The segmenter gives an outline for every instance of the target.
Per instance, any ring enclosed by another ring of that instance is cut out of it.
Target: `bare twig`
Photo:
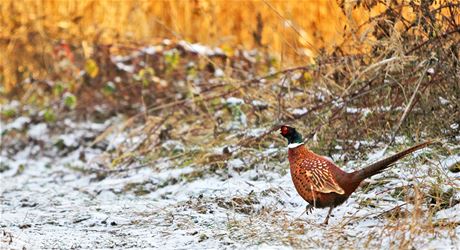
[[[285,85],[288,77],[287,73],[286,75],[284,75],[281,81],[282,81],[281,87],[280,87],[278,95],[278,115],[277,120],[280,121],[282,117],[281,107],[282,105],[282,98],[284,90]]]
[[[417,45],[407,52],[406,51],[405,55],[408,55],[412,53],[417,50],[426,45],[434,42],[440,39],[446,38],[447,37],[455,33],[459,33],[460,35],[460,28],[457,28],[457,29],[447,32],[431,39],[429,39]]]
[[[421,76],[419,78],[415,89],[408,104],[407,105],[398,123],[393,130],[390,141],[385,148],[384,147],[383,154],[384,154],[392,143],[393,143],[397,133],[398,133],[400,128],[402,124],[405,120],[408,115],[412,110],[414,106],[415,102],[415,98],[418,92],[420,86],[426,74],[426,71],[427,67],[425,67],[423,71]]]

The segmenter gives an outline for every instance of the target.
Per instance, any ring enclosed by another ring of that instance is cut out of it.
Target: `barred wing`
[[[298,165],[298,174],[305,177],[312,191],[315,191],[323,193],[330,193],[334,192],[340,194],[345,194],[344,190],[339,186],[332,174],[329,168],[330,162],[325,159],[319,157],[314,159],[305,158],[300,161]]]

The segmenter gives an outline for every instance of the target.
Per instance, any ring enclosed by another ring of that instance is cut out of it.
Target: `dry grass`
[[[101,119],[121,113],[129,117],[124,124],[116,124],[111,129],[127,134],[137,142],[127,141],[107,154],[109,160],[104,167],[131,168],[138,165],[155,167],[159,161],[169,160],[180,166],[196,166],[196,174],[184,177],[192,179],[225,170],[230,159],[246,159],[245,167],[250,168],[258,164],[270,171],[286,171],[270,163],[285,160],[284,152],[261,156],[262,149],[275,148],[285,143],[274,131],[280,123],[290,123],[298,128],[315,151],[325,155],[342,154],[344,161],[365,158],[369,148],[393,143],[394,137],[401,136],[411,141],[437,139],[458,145],[460,106],[460,54],[458,45],[460,40],[460,4],[445,0],[428,5],[428,1],[354,1],[343,4],[327,1],[327,5],[276,1],[232,2],[190,1],[141,2],[140,6],[134,6],[134,2],[111,2],[87,1],[80,4],[76,2],[3,2],[2,7],[2,25],[2,50],[12,60],[2,66],[2,80],[11,91],[8,97],[19,98],[25,103],[41,101],[46,110],[53,110],[60,119],[70,115],[83,117],[87,115]],[[411,187],[412,194],[404,196],[412,214],[402,207],[384,214],[389,222],[383,233],[398,242],[396,247],[409,247],[414,237],[439,226],[428,220],[443,205],[444,193],[434,190],[432,194],[426,194],[427,186]],[[120,71],[110,59],[116,55],[133,55],[145,44],[156,44],[162,48],[154,55],[142,54],[131,57],[127,62],[135,67],[134,73]],[[182,39],[218,46],[224,50],[224,56],[205,56],[191,52],[175,42]],[[74,93],[78,100],[76,110],[60,105],[63,94],[54,90],[61,85],[68,92]],[[238,104],[227,102],[230,97],[242,98],[243,102]],[[27,78],[37,85],[16,84]],[[162,43],[158,37],[174,39],[171,44]],[[304,243],[294,240],[286,244],[300,247]],[[426,209],[427,205],[421,202],[431,199],[434,205]],[[253,54],[240,48],[258,48]],[[108,93],[106,89],[110,82],[116,87]],[[217,69],[224,71],[223,76],[214,76]],[[303,231],[294,223],[292,232]],[[453,154],[443,148],[439,155]],[[282,217],[275,219],[273,224],[282,224]],[[173,140],[180,146],[166,145]],[[235,220],[235,227],[246,227]],[[35,11],[22,12],[26,7]],[[289,69],[286,65],[301,65]],[[40,114],[35,119],[47,119]]]
[[[328,154],[334,153],[333,147],[339,143],[350,150],[355,140],[392,141],[396,135],[405,135],[416,141],[427,133],[433,138],[455,138],[456,130],[449,127],[457,121],[459,94],[459,5],[444,1],[439,1],[430,6],[407,1],[401,3],[377,1],[329,3],[324,6],[316,5],[318,15],[310,20],[303,12],[314,6],[305,2],[296,5],[291,2],[246,2],[241,12],[235,2],[147,2],[135,7],[133,2],[64,2],[32,1],[28,2],[8,2],[1,6],[6,29],[2,30],[7,53],[15,55],[4,68],[11,67],[19,70],[12,75],[33,83],[16,84],[9,95],[26,103],[33,103],[55,113],[61,119],[68,114],[69,108],[59,104],[67,91],[77,96],[77,115],[94,114],[100,119],[121,112],[133,116],[125,124],[125,128],[135,128],[129,134],[143,138],[133,154],[132,148],[119,149],[116,164],[156,150],[164,140],[180,138],[187,145],[201,145],[218,146],[223,142],[240,147],[267,147],[264,137],[281,122],[289,122],[306,130],[302,132],[309,138],[317,138],[316,147]],[[128,62],[135,68],[133,73],[121,72],[111,59],[116,55],[136,54],[140,44],[152,42],[153,35],[220,45],[224,50],[224,56],[199,56],[174,43],[161,45],[161,49],[154,55],[143,54],[131,57]],[[304,54],[297,58],[288,54],[302,48],[315,49],[314,63],[275,72],[284,63],[283,57],[307,59]],[[243,36],[256,28],[249,26],[232,27],[236,23],[247,23],[259,9],[262,17],[261,41]],[[319,35],[311,41],[316,47],[298,42],[310,22],[322,24],[314,26]],[[230,155],[218,157],[205,152],[184,154],[185,158],[193,154],[199,163],[220,162]],[[215,18],[198,26],[206,30],[219,30],[214,39],[199,37],[207,32],[196,32],[198,19]],[[243,127],[266,128],[266,133],[252,138],[244,135]],[[230,96],[244,98],[245,104],[233,106],[220,101]],[[226,32],[234,34],[236,44],[220,44],[217,40],[225,36]],[[251,57],[234,45],[260,48]],[[229,128],[230,122],[237,122],[244,117],[248,121],[239,128]],[[7,84],[12,72],[5,70],[2,78]],[[254,105],[252,100],[265,101],[265,107]],[[101,14],[103,10],[120,18],[114,19]],[[306,108],[309,112],[299,115],[294,109]],[[220,68],[224,73],[223,77],[212,76]],[[323,18],[337,13],[337,20],[328,17],[325,23]],[[320,41],[325,38],[334,40],[336,44]],[[336,23],[346,21],[346,29]],[[116,90],[106,91],[111,83]],[[284,27],[290,20],[295,26]],[[292,32],[291,37],[279,30]],[[26,7],[35,11],[23,12]],[[364,113],[352,111],[365,109]],[[373,18],[357,19],[356,16]],[[288,44],[296,44],[288,50]],[[140,33],[133,32],[135,26]],[[45,46],[37,49],[36,44]],[[231,23],[228,18],[236,18]]]
[[[388,140],[385,135],[391,133],[390,143],[396,135],[405,134],[416,140],[429,130],[432,137],[455,137],[455,132],[448,127],[457,121],[459,89],[459,5],[448,1],[438,1],[430,5],[409,1],[396,2],[374,1],[353,2],[349,1],[329,1],[320,4],[268,1],[229,2],[187,1],[134,2],[126,1],[3,1],[1,7],[2,25],[1,42],[7,63],[2,63],[2,81],[10,99],[20,97],[21,102],[45,107],[48,111],[65,116],[69,108],[58,104],[66,91],[72,93],[78,98],[77,114],[93,113],[97,105],[106,105],[102,118],[118,112],[137,114],[125,125],[128,129],[140,123],[146,126],[135,129],[132,134],[151,135],[138,147],[140,155],[150,151],[164,140],[170,138],[180,138],[188,144],[208,143],[217,146],[221,140],[244,147],[260,143],[262,137],[248,138],[227,135],[236,132],[225,124],[245,114],[248,127],[271,128],[279,122],[293,122],[299,127],[308,127],[307,137],[319,136],[319,148],[329,148],[339,140],[363,139]],[[162,46],[161,51],[153,56],[143,55],[131,58],[129,62],[135,69],[133,73],[120,72],[111,60],[116,55],[136,52],[141,44],[159,44],[158,37],[195,41],[223,47],[224,56],[197,56],[177,47],[176,43]],[[230,96],[242,97],[246,103],[233,108],[219,100]],[[293,63],[304,60],[300,67],[273,73],[288,61]],[[251,59],[237,47],[259,48]],[[263,100],[267,105],[261,108],[251,104],[252,100]],[[224,72],[224,77],[216,78],[212,75],[218,68]],[[294,112],[295,108],[305,108],[309,111],[299,116]],[[110,82],[115,85],[115,92],[106,94]],[[349,112],[350,109],[368,109],[368,113]],[[190,129],[183,129],[175,124],[188,125]],[[204,153],[198,162],[206,162]],[[443,98],[445,105],[439,102],[439,95]],[[187,63],[195,64],[191,70]],[[443,131],[431,129],[441,127]]]
[[[358,26],[383,8],[380,4],[369,11],[361,7],[352,12],[343,12],[335,1],[221,1],[186,1],[182,0],[166,1],[41,1],[25,0],[21,1],[5,0],[0,6],[1,25],[0,38],[1,58],[9,58],[0,64],[2,76],[6,91],[30,76],[40,80],[55,72],[53,62],[56,51],[62,40],[73,48],[83,48],[85,58],[90,58],[96,45],[128,45],[157,43],[159,39],[166,38],[196,42],[222,47],[231,54],[235,47],[258,48],[273,52],[285,61],[296,62],[311,61],[314,55],[322,48],[330,49],[349,41],[343,34],[344,25],[349,27]],[[345,5],[350,9],[356,4],[352,1]]]

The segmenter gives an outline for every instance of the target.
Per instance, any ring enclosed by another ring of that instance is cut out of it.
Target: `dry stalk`
[[[426,69],[427,71],[428,67],[427,65],[422,72],[421,75],[418,80],[417,83],[416,87],[410,99],[408,104],[407,104],[405,109],[398,123],[393,130],[390,140],[390,141],[384,149],[383,154],[387,151],[388,147],[393,143],[397,134],[398,133],[401,126],[408,115],[415,105],[415,98],[418,92],[420,86],[426,74]]]

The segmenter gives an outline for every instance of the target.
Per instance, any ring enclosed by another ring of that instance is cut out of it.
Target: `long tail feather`
[[[381,172],[383,170],[391,166],[391,164],[401,159],[407,155],[420,149],[424,148],[429,145],[433,143],[432,141],[429,141],[422,143],[407,149],[403,151],[396,154],[374,163],[360,170],[354,172],[353,175],[353,179],[358,183],[365,179],[370,177]]]

